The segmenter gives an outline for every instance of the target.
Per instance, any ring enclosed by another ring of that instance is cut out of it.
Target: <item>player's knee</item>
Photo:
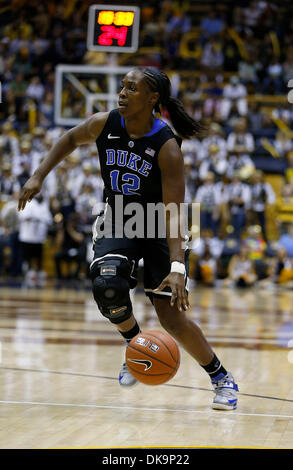
[[[128,260],[125,258],[107,256],[96,261],[91,265],[90,272],[92,283],[93,296],[102,314],[113,323],[117,324],[128,320],[132,315],[132,306],[129,293],[130,286],[129,282],[131,271],[131,266]]]

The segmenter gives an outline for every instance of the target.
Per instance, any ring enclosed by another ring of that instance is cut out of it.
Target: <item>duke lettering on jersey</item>
[[[143,159],[138,155],[132,152],[129,153],[128,151],[118,149],[117,151],[114,149],[107,149],[106,152],[107,157],[106,164],[107,166],[112,165],[116,165],[116,164],[120,167],[124,167],[137,172],[142,175],[146,177],[149,175],[149,171],[152,167],[151,163]]]
[[[170,127],[160,119],[154,118],[153,126],[150,132],[140,138],[134,139],[128,135],[124,120],[117,109],[110,111],[105,127],[96,141],[100,161],[101,173],[105,187],[105,196],[110,206],[114,205],[114,198],[117,194],[138,199],[141,204],[145,204],[151,202],[162,202],[162,189],[161,174],[158,162],[159,153],[161,148],[167,140],[175,138],[174,134]]]

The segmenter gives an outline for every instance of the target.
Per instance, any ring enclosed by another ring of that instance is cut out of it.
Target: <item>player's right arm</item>
[[[79,146],[83,144],[89,144],[95,142],[102,131],[108,118],[108,111],[95,114],[80,124],[66,132],[51,149],[48,154],[22,188],[20,192],[18,207],[18,211],[23,210],[27,202],[30,202],[35,195],[40,192],[44,179],[50,172],[54,168],[65,158],[69,155]]]

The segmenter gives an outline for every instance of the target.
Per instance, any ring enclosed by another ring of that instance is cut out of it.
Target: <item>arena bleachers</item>
[[[240,235],[241,240],[247,237],[249,227],[255,226],[268,243],[270,257],[276,251],[278,241],[293,219],[292,205],[293,191],[291,170],[293,162],[292,129],[293,116],[292,105],[288,100],[288,82],[293,73],[292,22],[292,7],[289,1],[280,3],[252,1],[185,1],[150,1],[141,6],[140,44],[136,53],[118,55],[117,66],[156,66],[166,71],[170,77],[174,95],[181,99],[189,113],[203,123],[206,131],[188,145],[184,141],[182,148],[188,170],[187,191],[192,202],[205,182],[205,170],[215,174],[214,184],[222,185],[224,193],[217,228],[213,235],[222,239],[238,239],[236,222],[227,216],[231,203],[228,190],[234,176],[250,191]],[[5,283],[8,278],[24,279],[25,262],[16,268],[12,256],[19,248],[17,238],[19,222],[14,211],[19,189],[64,130],[54,122],[54,102],[55,68],[57,64],[108,65],[109,57],[104,53],[86,51],[86,31],[88,8],[93,2],[72,1],[61,4],[51,1],[45,3],[16,1],[0,10],[0,78],[2,85],[2,103],[0,107],[1,218],[0,237],[0,273]],[[63,162],[47,181],[43,195],[53,217],[44,245],[45,249],[43,270],[49,278],[57,277],[54,256],[61,247],[57,247],[58,234],[70,214],[79,214],[80,226],[87,227],[83,234],[85,245],[90,243],[90,226],[94,219],[91,203],[93,196],[99,202],[102,197],[99,163],[95,149],[84,147]],[[269,185],[275,197],[269,202],[264,195],[263,222],[253,216],[253,176],[257,171],[262,171],[263,183]],[[62,98],[67,114],[82,119],[87,116],[79,95],[64,87]],[[216,163],[220,157],[215,138],[207,147],[210,130],[215,124],[219,127],[218,137],[224,142],[221,157],[226,170],[216,170]],[[82,211],[77,209],[79,196],[83,195],[84,205]],[[245,141],[247,134],[253,143],[252,148],[245,148]],[[86,277],[86,258],[79,274]],[[240,121],[244,122],[244,131],[235,131]],[[80,183],[78,195],[73,189],[77,178]],[[90,186],[88,196],[83,193],[86,182]],[[204,169],[203,161],[209,161],[208,171]]]

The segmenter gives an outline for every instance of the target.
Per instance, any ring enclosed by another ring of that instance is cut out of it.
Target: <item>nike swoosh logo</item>
[[[108,139],[118,139],[121,137],[119,136],[114,136],[110,134],[108,134]]]
[[[145,365],[145,369],[143,370],[145,371],[149,370],[152,366],[152,362],[148,360],[132,359],[128,359],[128,361],[133,362],[138,364],[142,364]]]

